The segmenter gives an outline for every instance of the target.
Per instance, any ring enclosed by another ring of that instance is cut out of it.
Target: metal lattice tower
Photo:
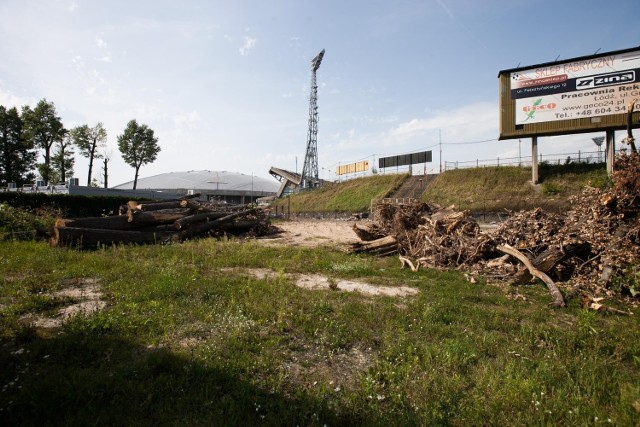
[[[317,187],[319,182],[317,144],[318,122],[317,91],[316,73],[324,56],[325,50],[323,49],[311,62],[311,67],[312,71],[311,78],[311,88],[309,112],[309,124],[306,151],[304,164],[301,175],[300,188],[310,188]]]

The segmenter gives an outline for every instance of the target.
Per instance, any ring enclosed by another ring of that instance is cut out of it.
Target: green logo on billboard
[[[528,121],[530,119],[534,119],[535,112],[537,111],[542,101],[542,98],[538,98],[538,99],[534,101],[531,107],[524,107],[524,111],[527,113],[527,117],[525,118],[524,122]]]

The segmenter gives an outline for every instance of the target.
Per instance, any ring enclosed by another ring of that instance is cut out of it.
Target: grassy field
[[[550,297],[543,286],[508,288],[467,282],[461,273],[400,270],[397,259],[354,256],[327,249],[269,248],[249,242],[207,240],[164,247],[116,247],[89,252],[51,248],[40,242],[0,242],[0,418],[4,425],[409,425],[636,425],[640,416],[640,332],[638,316],[608,316],[582,310],[575,301],[566,309],[549,308]],[[342,291],[304,289],[296,286],[292,274],[323,274],[334,280],[359,278],[375,285],[416,287],[420,294],[405,298],[370,296]],[[107,307],[93,313],[77,313],[56,329],[35,327],[38,319],[51,317],[63,307],[82,301],[82,296],[62,296],[56,291],[97,283]],[[268,268],[273,274],[262,279],[243,272]]]

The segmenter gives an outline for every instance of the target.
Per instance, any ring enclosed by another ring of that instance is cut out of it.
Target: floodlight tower
[[[318,168],[317,139],[318,112],[317,101],[317,92],[316,73],[324,56],[325,50],[323,49],[311,62],[311,88],[309,112],[309,124],[305,159],[301,175],[300,188],[310,188],[317,187],[319,183]]]

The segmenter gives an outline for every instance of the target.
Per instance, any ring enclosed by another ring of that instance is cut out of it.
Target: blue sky
[[[227,170],[267,177],[270,165],[293,170],[302,168],[307,135],[310,61],[322,48],[327,50],[318,74],[319,133],[317,142],[321,176],[332,180],[336,164],[430,149],[434,150],[433,163],[426,166],[428,172],[438,171],[440,160],[438,142],[442,141],[442,161],[467,161],[518,156],[518,141],[498,141],[498,74],[501,70],[640,46],[640,1],[543,0],[303,1],[160,1],[2,0],[0,8],[0,106],[35,105],[42,97],[54,103],[66,127],[103,122],[109,134],[110,185],[132,180],[135,171],[121,160],[116,141],[131,118],[154,129],[162,150],[155,162],[141,168],[141,176],[188,170]],[[596,151],[590,134],[540,139],[539,152],[543,154]],[[78,157],[74,174],[85,181],[87,161]],[[530,148],[528,141],[522,143],[523,156]]]

